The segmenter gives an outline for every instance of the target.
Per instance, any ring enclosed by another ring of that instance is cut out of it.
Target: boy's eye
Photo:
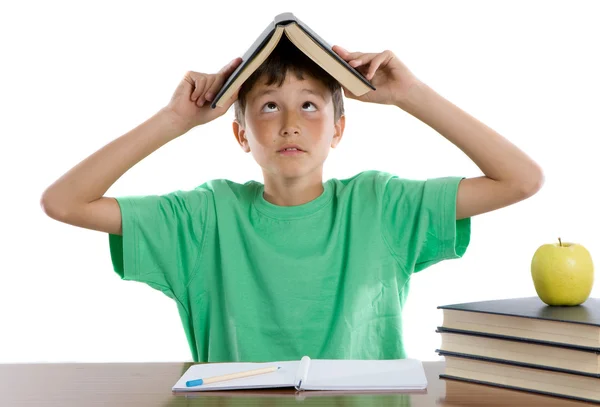
[[[267,108],[268,110],[276,108],[277,106],[276,104],[272,102],[269,102],[264,105],[263,109],[264,111],[264,108]]]
[[[276,103],[272,102],[267,102],[263,107],[263,111],[264,111],[266,107],[267,111],[270,111],[272,109],[276,109],[277,107]],[[307,102],[309,101],[305,102],[304,103],[302,106],[303,109],[310,109],[310,105],[311,106],[316,110],[316,106],[311,102]],[[311,110],[309,111],[313,111],[315,110]]]
[[[304,108],[304,107],[308,105],[313,106],[313,109],[314,107],[316,111],[316,107],[312,102],[308,102],[308,101],[304,103],[302,107]]]

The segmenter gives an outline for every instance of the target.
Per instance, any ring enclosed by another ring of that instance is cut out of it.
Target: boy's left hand
[[[391,51],[387,50],[380,53],[372,53],[350,52],[335,44],[332,48],[338,55],[361,73],[376,88],[359,97],[351,93],[348,89],[344,88],[344,93],[346,97],[366,102],[383,104],[398,105],[407,98],[409,89],[414,85],[419,83],[418,79]]]

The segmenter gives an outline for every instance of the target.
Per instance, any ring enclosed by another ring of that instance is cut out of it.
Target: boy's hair
[[[281,86],[285,79],[288,72],[293,72],[298,80],[302,80],[305,74],[321,82],[328,88],[332,95],[332,101],[334,109],[334,122],[337,122],[340,117],[344,114],[344,109],[341,86],[338,81],[320,67],[294,45],[283,35],[281,40],[267,59],[244,83],[239,90],[238,97],[234,104],[235,121],[243,125],[245,121],[244,113],[246,105],[246,96],[252,88],[260,79],[265,78],[267,86],[277,83],[277,86]]]

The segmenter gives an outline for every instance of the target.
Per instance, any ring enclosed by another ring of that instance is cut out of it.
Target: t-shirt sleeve
[[[443,260],[463,257],[469,244],[471,229],[471,218],[456,220],[456,201],[458,189],[462,177],[447,177],[424,180],[409,180],[390,176],[383,185],[382,198],[382,233],[392,253],[403,265],[407,274],[418,272]]]
[[[178,191],[164,195],[124,197],[116,198],[121,210],[122,224],[122,236],[109,234],[110,254],[114,270],[122,279],[145,283],[172,298],[182,300],[187,284],[193,277],[197,270],[205,235],[207,206],[210,192],[196,189],[191,191]]]

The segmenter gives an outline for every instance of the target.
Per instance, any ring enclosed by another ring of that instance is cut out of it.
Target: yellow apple
[[[563,306],[573,306],[578,305],[586,301],[591,292],[594,280],[594,272],[592,259],[590,254],[586,248],[580,244],[564,242],[559,238],[559,243],[545,244],[537,249],[533,256],[531,264],[531,273],[535,289],[540,299],[548,305]]]

